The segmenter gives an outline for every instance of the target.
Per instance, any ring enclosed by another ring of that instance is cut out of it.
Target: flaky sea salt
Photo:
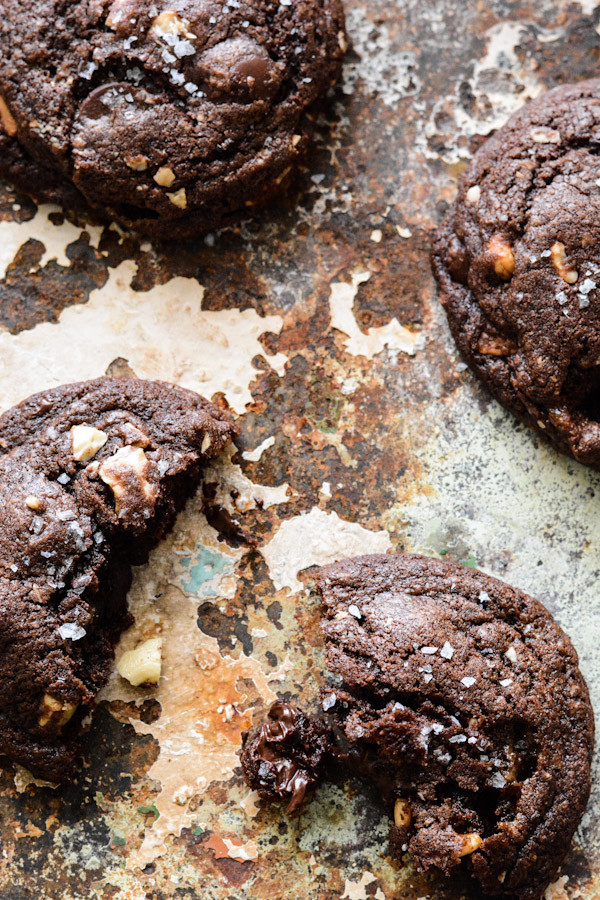
[[[187,56],[191,56],[195,54],[195,48],[193,44],[188,40],[184,39],[179,39],[173,46],[173,51],[178,58],[182,58]]]
[[[454,649],[450,643],[446,641],[443,646],[440,652],[440,656],[448,660],[452,659],[454,653]]]
[[[30,527],[31,532],[36,535],[40,534],[44,527],[44,521],[43,517],[37,515],[33,517]]]
[[[470,687],[474,685],[476,681],[476,678],[469,676],[467,676],[461,679],[461,683],[466,687]]]
[[[65,623],[60,626],[58,630],[60,635],[64,640],[69,639],[73,641],[77,641],[83,638],[86,634],[85,629],[74,623]]]
[[[69,521],[77,518],[76,513],[72,510],[60,510],[56,512],[56,518],[61,521]]]
[[[337,698],[335,694],[331,694],[323,699],[322,704],[323,711],[327,711],[331,709],[335,706]]]
[[[351,615],[357,619],[361,619],[362,618],[362,614],[361,612],[356,605],[353,604],[348,607],[348,611]]]

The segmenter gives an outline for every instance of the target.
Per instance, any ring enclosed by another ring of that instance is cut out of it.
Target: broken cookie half
[[[68,778],[77,758],[77,726],[110,673],[117,636],[129,622],[126,597],[131,581],[131,566],[145,562],[151,549],[163,538],[200,480],[203,462],[218,453],[236,433],[228,414],[192,392],[160,382],[103,378],[94,381],[64,386],[33,396],[0,417],[0,753],[53,783]]]
[[[391,850],[397,856],[409,850],[419,870],[437,869],[446,874],[462,870],[478,882],[485,895],[539,900],[563,860],[588,800],[595,725],[588,693],[572,643],[541,603],[493,578],[451,563],[408,555],[378,555],[349,560],[321,569],[315,582],[324,607],[323,628],[329,677],[321,698],[324,715],[313,717],[284,702],[273,705],[267,721],[248,735],[241,755],[245,778],[263,797],[288,799],[292,812],[300,806],[307,788],[323,778],[331,761],[380,786],[382,799],[391,819]]]

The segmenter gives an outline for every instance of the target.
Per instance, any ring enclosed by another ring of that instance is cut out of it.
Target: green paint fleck
[[[121,833],[117,831],[113,831],[111,837],[111,841],[112,845],[117,847],[121,847],[126,845],[126,837]]]
[[[192,833],[194,836],[198,836],[204,833],[204,828],[200,825],[198,825],[193,828]]]
[[[194,565],[190,565],[191,560],[181,561],[183,565],[190,566],[189,571],[186,575],[186,580],[182,582],[182,588],[185,593],[197,595],[201,593],[205,596],[216,596],[218,592],[211,586],[203,587],[208,583],[224,572],[232,564],[232,560],[228,557],[201,546]]]
[[[443,556],[447,555],[448,553],[448,549],[446,548],[442,548],[444,549],[440,550],[440,555]]]
[[[138,806],[138,812],[144,815],[153,814],[156,818],[157,821],[160,816],[160,812],[154,803],[149,805],[142,805]]]
[[[112,802],[106,798],[102,792],[98,791],[94,793],[94,799],[96,804],[98,808],[104,812],[108,812],[112,806]]]
[[[466,559],[462,560],[461,563],[462,565],[467,567],[474,568],[477,566],[477,562],[476,558],[472,552],[470,552]]]
[[[319,398],[319,402],[307,404],[305,411],[307,416],[316,429],[329,435],[338,431],[340,419],[343,412],[346,401],[343,397],[333,395],[329,397],[323,397]],[[325,404],[325,410],[322,408]]]

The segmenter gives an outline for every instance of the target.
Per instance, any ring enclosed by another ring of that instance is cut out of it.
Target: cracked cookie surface
[[[89,206],[135,230],[169,239],[207,232],[252,211],[280,193],[307,149],[314,126],[314,109],[338,78],[346,44],[342,0],[241,0],[229,3],[218,0],[42,0],[32,7],[21,0],[8,0],[0,24],[0,173],[36,199],[56,201],[74,209]]]
[[[463,872],[478,881],[485,895],[539,900],[561,863],[588,801],[594,732],[593,714],[576,653],[569,639],[541,603],[498,580],[462,566],[416,556],[390,555],[355,558],[321,569],[316,584],[325,610],[322,627],[325,636],[328,685],[322,692],[324,719],[307,716],[288,704],[277,704],[266,723],[248,735],[240,758],[249,784],[268,798],[285,797],[296,810],[307,787],[324,776],[328,758],[380,787],[383,802],[392,819],[390,846],[396,856],[409,849],[419,869],[437,868],[446,874]]]
[[[433,264],[452,335],[471,368],[502,404],[549,439],[557,448],[596,468],[600,468],[600,406],[597,401],[600,375],[600,79],[556,88],[527,105],[478,150],[460,184],[457,199],[439,230],[433,252]]]
[[[63,386],[33,396],[0,417],[0,754],[28,768],[32,773],[53,782],[67,779],[77,759],[77,727],[110,673],[115,641],[129,620],[125,598],[131,582],[131,565],[144,563],[150,551],[171,528],[176,515],[199,482],[203,461],[217,454],[236,432],[226,413],[192,392],[160,382],[103,378],[94,381]]]

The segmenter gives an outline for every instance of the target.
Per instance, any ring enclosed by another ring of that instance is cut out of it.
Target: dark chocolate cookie
[[[101,378],[95,381],[60,387],[32,397],[0,417],[0,753],[44,778],[57,782],[67,778],[77,757],[77,725],[109,675],[115,641],[129,620],[126,605],[132,565],[144,562],[153,546],[170,530],[177,513],[198,484],[203,460],[216,455],[235,433],[227,414],[194,393],[160,382]]]
[[[265,204],[282,189],[307,149],[314,126],[315,109],[339,75],[346,44],[342,0],[235,0],[174,0],[39,0],[33,5],[22,0],[6,0],[0,20],[0,173],[33,198],[60,202],[69,207],[89,207],[139,231],[169,239],[207,232]]]
[[[500,402],[548,438],[559,449],[594,467],[600,468],[600,155],[600,79],[554,89],[524,107],[477,152],[460,185],[457,199],[438,233],[433,252],[433,264],[452,333],[467,362]]]
[[[485,895],[539,900],[563,860],[589,797],[594,721],[588,693],[572,643],[541,603],[493,578],[459,565],[413,556],[366,556],[326,567],[319,572],[316,584],[326,611],[321,625],[325,633],[330,684],[321,694],[327,725],[288,706],[276,708],[266,723],[249,734],[240,758],[249,783],[268,797],[288,797],[296,809],[307,787],[322,777],[327,757],[345,761],[356,773],[380,785],[383,801],[393,819],[390,844],[397,855],[409,849],[419,869],[436,868],[447,874],[459,867],[478,881]]]

